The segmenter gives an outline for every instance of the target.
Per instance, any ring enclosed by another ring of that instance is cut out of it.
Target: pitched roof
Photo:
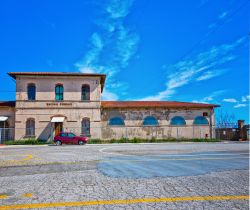
[[[0,107],[15,107],[15,101],[0,101]]]
[[[219,105],[213,104],[194,103],[188,102],[167,101],[102,101],[101,104],[103,108],[134,108],[153,107],[168,107],[175,108],[179,107],[198,108],[208,108],[219,107]]]
[[[75,76],[80,77],[78,76],[91,77],[101,77],[101,84],[102,90],[103,90],[105,82],[106,76],[105,74],[86,73],[68,72],[9,72],[8,75],[15,79],[16,79],[16,76]]]

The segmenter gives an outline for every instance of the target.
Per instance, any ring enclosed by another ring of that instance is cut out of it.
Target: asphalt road
[[[62,146],[17,146],[0,148],[0,209],[111,209],[242,209],[249,209],[249,156],[248,143],[170,143],[168,144],[119,144],[74,146],[70,145]]]

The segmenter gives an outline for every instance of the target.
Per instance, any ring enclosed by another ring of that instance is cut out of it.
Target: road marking
[[[182,161],[203,160],[219,160],[236,159],[249,159],[249,157],[227,157],[223,158],[184,158],[186,159],[182,158],[168,158],[170,159],[162,158],[158,158],[148,159],[132,160],[127,159],[121,160],[101,160],[101,162],[143,162],[156,161],[160,160],[169,161]]]
[[[111,146],[113,147],[107,147],[100,149],[99,148],[99,152],[103,153],[104,154],[114,155],[118,156],[116,155],[125,156],[135,156],[133,155],[129,155],[120,153],[110,152],[106,152],[103,150],[115,148],[115,146]]]
[[[167,202],[165,203],[172,202],[177,202],[198,201],[213,201],[234,200],[245,200],[249,199],[249,195],[241,195],[239,196],[233,195],[229,196],[206,196],[184,197],[175,197],[153,198],[141,198],[137,199],[119,200],[102,200],[82,201],[66,202],[44,203],[20,204],[12,205],[0,206],[0,210],[15,209],[22,209],[41,208],[45,208],[64,207],[83,206],[104,205],[128,204],[145,203],[158,203]]]
[[[6,195],[0,195],[0,199],[5,199],[9,197]]]
[[[216,155],[220,156],[224,156],[241,155],[249,155],[249,153],[241,153],[229,154],[223,153],[211,154],[207,153],[209,154],[195,154],[191,153],[189,154],[162,154],[165,156],[218,156]],[[104,154],[124,156],[136,156],[138,155],[134,155],[122,154],[124,153],[113,151],[115,152],[108,152],[103,150],[105,150],[120,147],[118,146],[112,146],[110,147],[106,147],[99,149],[99,153],[100,152]],[[217,152],[226,152],[223,150],[217,150],[219,151],[214,151]],[[162,156],[160,155],[150,155],[153,156]],[[204,151],[204,153],[205,153],[210,151]],[[126,152],[125,150],[124,152]]]
[[[26,197],[33,197],[33,194],[29,193],[25,193],[27,194],[24,194],[21,196]]]
[[[32,159],[33,157],[33,155],[29,154],[25,155],[3,155],[6,156],[26,156],[24,158],[17,160],[1,160],[1,162],[8,162],[15,163],[24,162]]]

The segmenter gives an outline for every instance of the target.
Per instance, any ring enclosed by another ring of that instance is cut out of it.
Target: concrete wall
[[[143,138],[168,138],[172,137],[179,138],[205,138],[207,134],[209,138],[214,136],[212,126],[214,126],[214,115],[213,110],[207,109],[178,109],[156,108],[147,109],[145,108],[142,108],[133,109],[103,109],[101,118],[102,118],[102,139],[121,138],[123,137],[128,138],[140,137]],[[206,117],[210,125],[200,125],[202,126],[193,125],[193,121],[196,116],[203,116],[203,112],[207,112],[209,117]],[[120,117],[124,118],[125,126],[109,126],[108,124],[109,118],[120,116]],[[158,121],[159,125],[154,127],[150,126],[143,126],[143,119],[148,116],[154,116]],[[176,116],[180,116],[184,118],[186,122],[186,126],[174,126],[170,125],[171,118]]]

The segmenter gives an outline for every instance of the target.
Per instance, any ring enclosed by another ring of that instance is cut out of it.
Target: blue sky
[[[249,15],[249,0],[223,0],[219,1],[207,0],[186,1],[180,0],[171,1],[163,0],[76,0],[72,1],[62,0],[1,0],[0,5],[0,24],[1,28],[0,39],[0,100],[15,100],[15,82],[5,74],[10,71],[49,71],[72,72],[95,72],[107,74],[107,81],[103,96],[103,100],[169,100],[212,103],[220,104],[223,111],[235,115],[236,119],[242,119],[249,121]]]

